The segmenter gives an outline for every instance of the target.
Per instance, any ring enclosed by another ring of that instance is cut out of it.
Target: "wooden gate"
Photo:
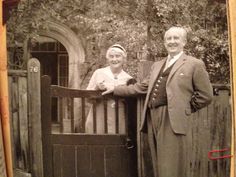
[[[108,134],[107,131],[103,134],[96,134],[96,128],[94,128],[95,132],[94,134],[85,133],[85,120],[86,118],[88,105],[87,100],[92,98],[93,100],[102,99],[107,106],[107,100],[108,96],[102,98],[100,92],[96,91],[78,90],[61,87],[50,84],[50,78],[43,75],[41,85],[42,121],[42,132],[44,168],[44,175],[47,177],[137,177],[137,170],[136,149],[133,145],[136,143],[131,143],[130,137],[127,120],[126,122],[126,134],[119,134],[119,131],[114,134]],[[57,98],[60,105],[59,124],[60,128],[56,131],[52,129],[52,123],[51,102],[52,98]],[[79,102],[80,113],[79,118],[81,127],[76,129],[75,128],[74,101]],[[125,117],[128,121],[128,116],[132,116],[136,120],[136,111],[125,106]],[[71,133],[67,133],[63,132],[63,120],[65,119],[70,120]],[[118,122],[119,112],[116,106],[116,122]],[[107,120],[107,112],[104,115],[104,120]],[[122,98],[115,98],[116,103]],[[93,116],[94,121],[100,117]],[[93,109],[97,101],[93,101]],[[136,134],[135,129],[131,130]],[[104,106],[104,111],[108,110]],[[95,108],[92,112],[96,113]]]

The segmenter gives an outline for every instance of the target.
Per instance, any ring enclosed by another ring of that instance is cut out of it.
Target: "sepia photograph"
[[[235,177],[235,98],[236,38],[236,14],[233,10],[236,6],[235,0],[98,0],[1,0],[0,12],[0,119],[0,177]]]

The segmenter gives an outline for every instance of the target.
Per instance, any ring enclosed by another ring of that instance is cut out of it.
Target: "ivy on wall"
[[[86,65],[91,74],[97,68],[102,67],[106,64],[105,53],[108,47],[115,43],[119,43],[127,49],[128,53],[128,61],[124,69],[136,78],[137,72],[137,64],[143,59],[155,61],[167,55],[163,43],[163,36],[166,29],[173,25],[183,26],[189,31],[188,39],[188,43],[186,47],[186,52],[204,61],[213,83],[229,83],[229,52],[227,26],[226,7],[225,3],[215,1],[203,0],[196,1],[192,0],[135,0],[131,1],[125,0],[66,0],[68,1],[59,0],[55,2],[55,0],[29,0],[31,1],[22,0],[17,9],[15,9],[7,25],[8,29],[9,66],[17,65],[13,59],[16,54],[19,56],[19,48],[23,49],[22,56],[24,59],[24,53],[30,45],[32,40],[37,36],[39,30],[47,30],[45,23],[46,20],[57,21],[71,28],[81,40],[86,53]],[[20,67],[24,67],[25,62],[21,62]],[[85,70],[84,73],[89,73]]]

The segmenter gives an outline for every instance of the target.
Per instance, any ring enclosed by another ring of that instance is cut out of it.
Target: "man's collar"
[[[168,56],[168,60],[172,59],[170,60],[175,59],[177,60],[183,53],[183,51],[182,51],[176,55],[172,57],[169,55]]]

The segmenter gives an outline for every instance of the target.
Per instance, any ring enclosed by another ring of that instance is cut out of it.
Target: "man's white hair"
[[[187,31],[182,27],[180,27],[174,26],[170,28],[165,32],[164,39],[165,39],[168,33],[172,31],[174,31],[180,33],[183,39],[186,40],[187,40]]]

